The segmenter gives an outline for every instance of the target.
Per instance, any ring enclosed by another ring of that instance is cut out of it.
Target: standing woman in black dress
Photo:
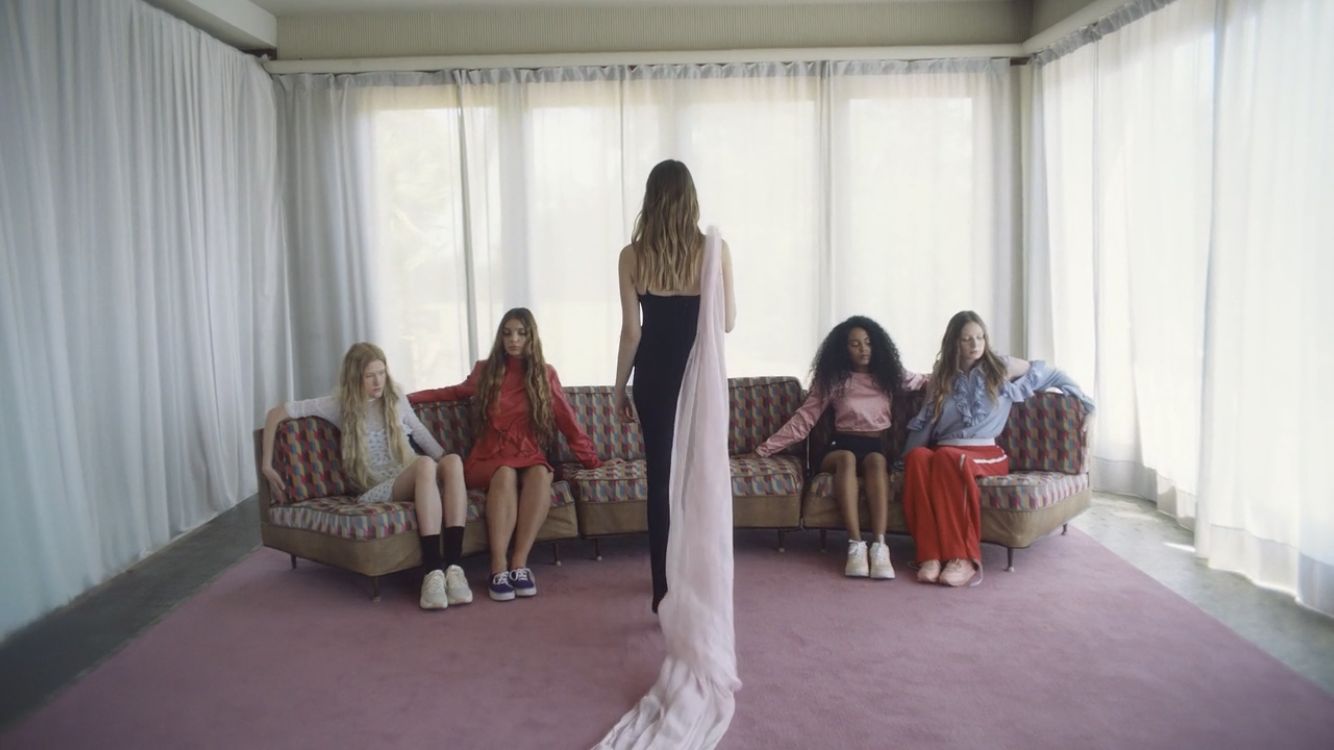
[[[622,320],[614,396],[618,416],[632,422],[637,409],[646,451],[647,499],[653,590],[652,608],[655,613],[668,590],[665,567],[669,522],[669,485],[676,412],[685,366],[695,340],[700,302],[701,269],[705,236],[699,229],[699,207],[693,180],[686,165],[673,159],[657,163],[648,177],[642,207],[636,220],[631,241],[620,253],[618,267]],[[731,332],[735,322],[730,251],[723,241],[721,259],[725,305],[725,330]],[[634,373],[633,407],[625,391],[632,369]]]

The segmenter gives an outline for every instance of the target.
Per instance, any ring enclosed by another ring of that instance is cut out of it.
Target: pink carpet
[[[987,548],[988,576],[976,590],[946,590],[909,581],[877,582],[841,578],[841,551],[819,554],[814,533],[791,535],[786,555],[768,549],[772,535],[738,536],[736,608],[740,677],[736,716],[722,748],[898,747],[1019,748],[1334,748],[1334,699],[1081,533],[1072,531],[1020,554],[1018,573],[1002,573],[1003,553]],[[3,748],[327,747],[332,748],[588,748],[645,692],[661,661],[661,640],[649,611],[646,539],[614,541],[602,563],[587,559],[583,543],[566,544],[564,567],[536,566],[540,597],[498,605],[485,598],[481,557],[468,561],[477,602],[434,614],[417,610],[415,582],[406,576],[388,581],[384,600],[373,605],[357,577],[307,562],[291,572],[285,554],[260,549],[1,739]],[[894,540],[895,560],[903,576],[907,542]]]

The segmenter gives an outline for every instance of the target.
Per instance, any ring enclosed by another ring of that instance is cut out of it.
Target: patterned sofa
[[[324,419],[309,417],[281,422],[275,434],[274,467],[284,478],[288,490],[282,503],[275,503],[261,472],[259,476],[260,540],[266,546],[289,553],[294,568],[299,557],[343,568],[370,577],[373,600],[379,598],[378,577],[421,564],[415,512],[412,502],[355,503],[356,487],[341,469],[339,430]],[[466,455],[471,439],[466,403],[431,403],[413,407],[422,421],[448,452]],[[572,494],[567,482],[555,481],[552,487],[552,508],[538,536],[539,541],[554,541],[579,537]],[[484,517],[485,492],[469,491],[463,550],[465,556],[487,548]],[[261,464],[262,430],[255,433],[257,472]],[[553,545],[554,560],[559,564],[559,546]]]
[[[996,441],[1010,457],[1010,475],[980,478],[982,541],[1007,547],[1007,570],[1013,570],[1013,550],[1027,547],[1039,538],[1066,524],[1089,507],[1091,495],[1088,471],[1088,433],[1090,415],[1078,398],[1048,391],[1012,408],[1006,427]],[[817,471],[806,484],[802,515],[804,528],[821,530],[822,547],[826,529],[844,529],[841,514],[834,499],[832,475]],[[906,437],[907,414],[915,414],[924,395],[916,392],[907,398],[902,413],[895,411],[895,426],[885,438],[890,455],[895,455]],[[891,477],[891,500],[889,508],[889,531],[907,533],[901,498],[903,473],[895,471]],[[818,467],[831,431],[827,414],[809,438],[813,467]],[[862,525],[869,516],[864,494],[861,498]]]
[[[799,528],[805,457],[805,443],[794,446],[791,452],[764,459],[749,454],[800,406],[802,394],[798,380],[788,377],[730,378],[730,411],[729,445],[734,503],[734,527],[778,530],[780,550],[784,531]],[[594,541],[597,555],[597,537],[646,531],[646,505],[647,491],[643,445],[638,423],[623,423],[614,416],[613,389],[607,385],[564,388],[572,406],[603,460],[617,458],[623,461],[589,470],[579,465],[562,438],[554,454],[562,475],[572,486],[581,535]]]

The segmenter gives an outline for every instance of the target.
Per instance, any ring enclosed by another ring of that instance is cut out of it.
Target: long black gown
[[[639,415],[646,456],[647,502],[647,517],[650,542],[654,612],[668,589],[665,566],[670,519],[669,508],[669,485],[676,411],[684,372],[697,332],[700,297],[696,295],[662,296],[644,292],[639,295],[641,310],[641,337],[634,363],[633,399]]]

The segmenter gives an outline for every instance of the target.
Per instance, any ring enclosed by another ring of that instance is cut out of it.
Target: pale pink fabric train
[[[703,261],[698,332],[683,378],[676,417],[669,494],[671,526],[665,563],[670,590],[658,609],[667,656],[655,685],[612,729],[594,750],[685,750],[715,748],[728,728],[735,708],[733,693],[740,687],[736,666],[733,597],[732,492],[727,448],[729,408],[724,351],[725,302],[721,274],[721,240],[715,227],[708,230]]]

